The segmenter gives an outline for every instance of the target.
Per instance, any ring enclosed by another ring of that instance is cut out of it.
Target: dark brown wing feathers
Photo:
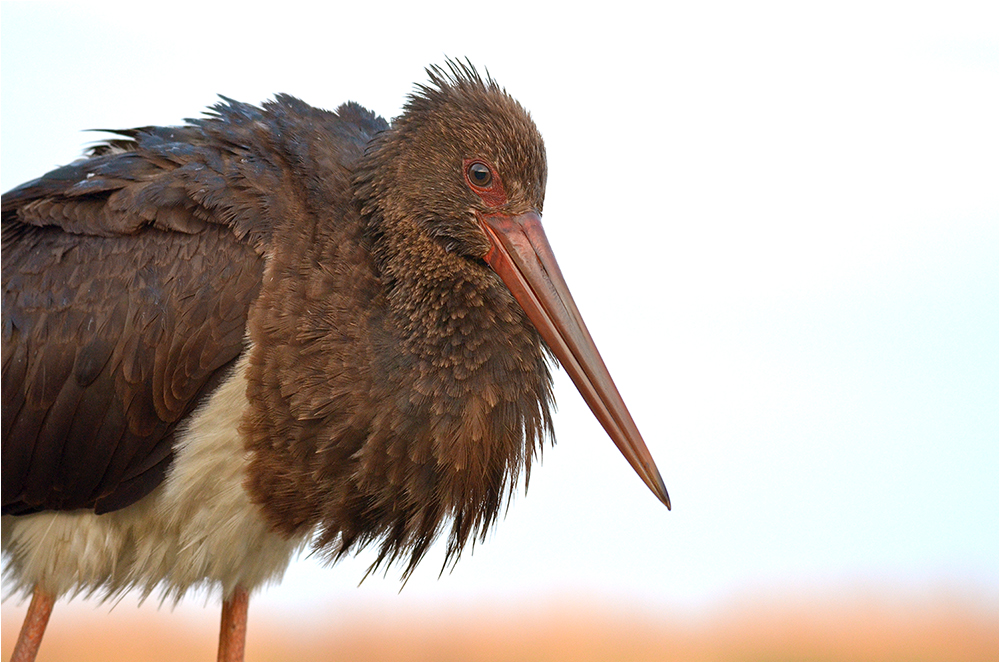
[[[4,510],[95,508],[100,511],[122,505],[121,490],[136,500],[158,484],[170,455],[170,439],[178,422],[189,413],[216,372],[228,365],[242,350],[246,312],[259,289],[263,258],[237,240],[228,229],[212,225],[193,235],[147,228],[133,235],[100,238],[66,233],[54,228],[35,228],[15,246],[4,246],[4,379],[9,371],[23,372],[21,397],[8,399],[19,388],[5,389],[3,417]],[[241,301],[242,311],[226,305],[227,317],[219,317],[219,299]],[[198,250],[199,260],[184,260],[184,253]],[[47,293],[41,303],[27,293]],[[20,361],[6,359],[9,346]],[[20,270],[16,279],[5,278],[16,267]]]
[[[297,157],[286,134],[297,124],[344,125],[335,114],[314,109],[283,95],[261,109],[227,100],[209,117],[182,127],[150,127],[119,132],[124,137],[94,148],[90,156],[23,185],[3,196],[3,397],[2,435],[3,513],[26,513],[39,510],[89,508],[103,512],[127,506],[159,484],[171,459],[176,426],[223,377],[243,349],[247,314],[260,289],[265,257],[276,220],[288,219],[301,204],[294,180]],[[385,123],[351,105],[343,111],[355,124],[338,130],[340,139],[353,141],[354,153]]]

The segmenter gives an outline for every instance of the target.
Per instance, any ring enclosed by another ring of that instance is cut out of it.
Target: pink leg
[[[33,591],[32,598],[15,647],[10,661],[34,661],[51,614],[55,599],[53,595],[36,585]]]
[[[249,599],[248,592],[238,585],[234,590],[232,595],[223,601],[218,656],[218,661],[243,661],[247,626],[248,601]]]

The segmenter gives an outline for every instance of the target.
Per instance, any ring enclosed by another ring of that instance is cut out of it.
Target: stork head
[[[364,213],[379,219],[383,230],[403,224],[433,238],[449,253],[482,269],[482,278],[495,280],[517,303],[570,376],[601,424],[643,481],[669,509],[670,501],[663,480],[609,373],[570,294],[542,228],[541,217],[547,174],[545,150],[541,136],[528,112],[489,77],[483,78],[470,66],[450,61],[446,68],[429,68],[430,84],[419,86],[390,130],[379,136],[369,149],[367,165],[358,180],[358,193]]]

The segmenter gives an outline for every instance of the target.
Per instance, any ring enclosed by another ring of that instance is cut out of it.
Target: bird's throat
[[[260,304],[251,315],[251,336],[269,336],[268,352],[251,352],[248,391],[251,408],[244,427],[252,457],[247,486],[275,528],[290,535],[316,529],[316,545],[332,557],[375,542],[380,563],[402,558],[411,570],[441,530],[450,528],[448,558],[456,558],[469,537],[484,534],[550,428],[550,374],[538,335],[498,278],[481,265],[447,252],[433,238],[407,238],[407,251],[393,251],[391,246],[366,251],[364,233],[344,233],[321,246],[303,247],[307,253],[297,264],[276,259],[268,268],[282,273],[266,279]],[[310,270],[308,251],[340,251],[357,257],[357,268],[351,275]],[[268,284],[282,285],[295,278],[309,280],[294,290],[316,295],[298,299],[292,290],[271,292]]]

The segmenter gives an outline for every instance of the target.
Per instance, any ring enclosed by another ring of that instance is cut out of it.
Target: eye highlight
[[[487,165],[480,161],[475,161],[467,166],[467,176],[471,184],[477,187],[487,188],[491,185],[493,177],[490,169]]]

